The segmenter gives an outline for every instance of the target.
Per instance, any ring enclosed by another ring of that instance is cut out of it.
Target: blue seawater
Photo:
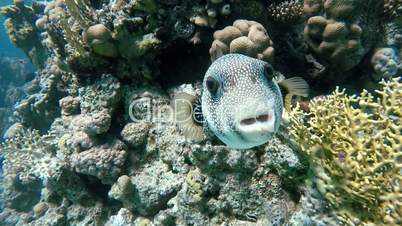
[[[0,15],[0,143],[4,141],[3,136],[5,129],[12,125],[14,120],[12,114],[14,106],[19,98],[9,97],[21,93],[23,85],[34,77],[34,68],[22,50],[14,46],[9,39],[4,26],[5,18]],[[0,7],[12,4],[14,0],[0,0]],[[4,159],[0,152],[0,184],[1,186],[2,176],[2,165]],[[26,4],[31,4],[31,0],[26,0]],[[0,199],[0,210],[3,204]],[[1,192],[2,188],[0,185],[0,192]]]
[[[0,16],[0,25],[1,23],[0,30],[0,47],[1,45],[0,52],[0,57],[9,56],[7,57],[12,57],[25,58],[23,51],[15,47],[10,41],[6,33],[6,31],[3,25],[5,21],[5,18]],[[0,0],[0,7],[1,7],[12,4],[13,0]],[[25,1],[26,3],[30,3],[30,1]]]

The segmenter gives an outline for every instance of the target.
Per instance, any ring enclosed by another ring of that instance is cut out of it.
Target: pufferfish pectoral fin
[[[175,122],[178,126],[182,133],[185,137],[197,142],[201,141],[205,138],[203,127],[199,122],[197,122],[194,116],[194,112],[197,104],[198,97],[187,93],[181,92],[183,93],[177,93],[174,97],[171,104],[172,104],[174,111],[174,116]]]
[[[286,94],[284,102],[285,104],[285,109],[290,112],[291,107],[291,103],[292,97],[296,95],[297,96],[308,97],[309,93],[309,86],[308,84],[303,78],[299,77],[293,77],[288,79],[284,79],[280,81],[278,81],[278,85],[282,87],[287,91],[287,96]]]

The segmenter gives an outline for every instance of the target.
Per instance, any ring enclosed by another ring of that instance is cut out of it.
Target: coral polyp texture
[[[384,10],[384,14],[390,17],[397,17],[398,15],[400,16],[402,12],[402,1],[400,0],[384,0],[384,4],[383,6]]]
[[[272,61],[274,54],[274,48],[272,47],[273,43],[268,34],[265,28],[259,23],[254,21],[240,20],[236,20],[232,26],[228,26],[221,30],[214,32],[214,41],[209,51],[211,56],[211,59],[214,60],[221,54],[233,53],[239,53],[267,61]]]
[[[383,48],[376,50],[371,60],[372,64],[374,68],[375,72],[372,77],[379,79],[386,78],[388,79],[393,77],[398,74],[399,71],[402,70],[402,65],[398,51],[392,48]]]
[[[342,1],[338,0],[332,1],[321,1],[306,0],[304,5],[305,13],[309,15],[304,31],[307,43],[312,50],[317,56],[322,57],[326,64],[338,70],[349,70],[361,62],[363,58],[377,41],[377,37],[373,33],[381,28],[377,18],[382,14],[380,2],[376,1],[360,2],[362,1]]]
[[[311,166],[316,176],[315,181],[318,190],[335,209],[339,221],[347,225],[401,225],[401,215],[402,201],[399,196],[401,188],[400,182],[401,178],[400,171],[402,167],[400,162],[402,146],[402,86],[401,79],[394,79],[387,82],[381,82],[383,89],[377,91],[375,96],[366,91],[361,92],[360,96],[349,96],[338,90],[328,96],[311,102],[309,114],[305,114],[298,108],[294,109],[291,122],[293,135],[304,152],[311,156]]]
[[[303,6],[303,2],[299,0],[287,0],[289,1],[275,2],[271,3],[268,7],[268,12],[271,18],[276,21],[278,22],[285,23],[290,23],[297,22],[302,17],[304,13]]]
[[[367,32],[359,24],[358,19],[352,18],[356,15],[355,12],[359,6],[355,1],[325,1],[323,6],[325,14],[324,16],[319,15],[311,17],[308,20],[304,31],[306,38],[306,40],[313,52],[326,60],[332,66],[342,70],[348,70],[357,65],[362,59],[365,53],[369,50],[363,46],[362,39],[363,32]],[[370,23],[365,26],[372,26]]]

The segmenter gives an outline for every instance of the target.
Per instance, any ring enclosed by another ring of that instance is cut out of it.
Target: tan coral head
[[[218,56],[230,53],[237,53],[245,55],[259,59],[268,62],[272,62],[274,54],[274,48],[272,47],[273,43],[268,34],[265,28],[259,23],[254,21],[242,20],[236,20],[233,24],[233,26],[226,26],[223,30],[219,30],[214,33],[214,40],[209,51],[212,61],[216,60]]]

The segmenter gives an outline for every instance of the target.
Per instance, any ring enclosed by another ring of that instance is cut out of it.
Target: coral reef
[[[369,1],[347,0],[162,0],[69,0],[35,1],[29,6],[21,0],[15,0],[12,5],[1,8],[10,41],[25,52],[37,69],[35,73],[25,73],[26,62],[0,59],[1,68],[0,81],[0,124],[5,143],[0,146],[1,173],[0,182],[0,225],[371,225],[399,225],[401,216],[399,151],[401,147],[401,80],[394,79],[401,76],[402,23],[400,0]],[[266,61],[287,77],[302,76],[311,86],[313,100],[294,98],[293,102],[303,104],[304,113],[297,107],[284,121],[279,131],[268,143],[256,148],[241,151],[228,148],[207,131],[201,140],[187,140],[175,123],[171,100],[179,93],[199,94],[201,79],[211,61],[226,53],[240,53]],[[351,96],[339,91],[325,97],[337,85],[347,88],[348,93],[357,93],[361,88],[377,89],[382,78],[384,89],[373,94],[366,90],[359,96]]]
[[[265,28],[259,23],[254,21],[240,20],[236,20],[233,24],[233,26],[228,26],[221,30],[214,32],[214,41],[209,51],[211,56],[211,59],[214,60],[220,55],[230,53],[239,53],[267,61],[272,61],[274,54],[274,48],[272,47],[273,43],[270,38]]]
[[[13,116],[12,106],[17,102],[24,98],[26,94],[27,90],[25,84],[33,79],[35,75],[33,65],[29,64],[28,60],[8,57],[0,57],[0,123],[0,141],[7,130],[7,128],[13,124],[12,116]]]
[[[367,91],[363,91],[359,97],[348,96],[343,92],[337,91],[322,99],[315,100],[310,103],[310,112],[305,114],[297,108],[292,112],[293,120],[291,120],[292,132],[297,142],[306,153],[311,156],[311,165],[316,176],[315,182],[319,191],[336,211],[337,219],[347,225],[397,225],[401,223],[401,201],[398,197],[401,188],[399,183],[401,166],[399,162],[402,142],[401,126],[402,112],[402,85],[399,77],[388,82],[382,82],[383,89],[376,92],[379,97],[375,97]]]
[[[123,143],[118,141],[114,141],[115,143],[111,144],[107,144],[99,146],[94,147],[88,150],[78,153],[74,153],[71,157],[71,165],[77,173],[89,175],[94,176],[102,181],[102,183],[110,183],[114,182],[121,172],[121,169],[124,164],[127,155]]]
[[[19,48],[21,48],[30,58],[33,64],[39,68],[43,67],[45,63],[46,58],[46,49],[42,46],[40,37],[39,32],[36,28],[34,18],[36,17],[34,9],[26,6],[25,5],[23,0],[15,0],[13,5],[0,8],[0,14],[9,18],[5,22],[5,26],[8,34],[12,43]]]
[[[44,69],[39,72],[39,76],[36,76],[29,85],[28,96],[25,98],[17,102],[15,106],[14,117],[20,122],[24,124],[40,130],[47,129],[48,127],[59,114],[58,100],[65,95],[68,91],[66,90],[69,83],[74,82],[69,73],[61,70],[56,65],[49,64]]]
[[[193,8],[194,15],[188,19],[195,24],[195,25],[203,27],[215,27],[217,20],[218,17],[223,17],[227,16],[231,14],[231,8],[230,1],[222,0],[208,0],[206,7],[197,7]]]
[[[230,3],[223,1],[209,1],[205,3],[198,2],[194,5],[188,1],[179,2],[147,1],[111,1],[97,4],[86,1],[58,0],[47,5],[40,18],[35,21],[39,30],[43,31],[44,43],[51,51],[60,56],[60,60],[65,61],[72,70],[80,72],[105,71],[111,72],[119,77],[129,77],[135,80],[140,79],[140,81],[158,75],[157,67],[152,67],[158,52],[161,48],[169,46],[170,42],[177,39],[186,39],[195,44],[201,42],[200,35],[204,27],[214,27],[220,17],[228,16],[231,12]],[[108,58],[115,58],[113,65]],[[162,7],[165,10],[157,10]],[[64,35],[59,32],[63,31]]]
[[[67,222],[72,224],[88,222],[91,217],[101,224],[110,224],[122,222],[136,225],[138,222],[150,224],[207,224],[223,222],[263,224],[269,222],[277,224],[289,221],[292,212],[296,210],[296,204],[287,191],[282,189],[282,184],[292,185],[301,183],[306,168],[295,151],[287,146],[278,138],[266,146],[267,154],[263,154],[265,149],[243,152],[209,144],[195,145],[188,143],[171,122],[163,122],[157,113],[150,119],[146,118],[147,112],[142,111],[144,105],[150,104],[169,110],[169,102],[166,95],[153,88],[123,89],[123,96],[126,102],[138,119],[142,116],[150,121],[129,123],[122,129],[121,136],[129,148],[115,138],[109,138],[105,141],[100,140],[109,130],[102,130],[102,134],[96,133],[88,133],[80,127],[76,127],[70,120],[76,121],[87,114],[85,109],[101,112],[113,109],[113,87],[118,87],[115,80],[107,86],[108,76],[104,76],[101,88],[96,84],[84,87],[77,97],[66,97],[60,101],[64,114],[54,122],[48,136],[41,136],[36,132],[31,136],[9,141],[8,145],[14,148],[13,154],[22,157],[25,152],[30,154],[29,159],[6,155],[5,178],[13,178],[8,167],[17,165],[6,161],[17,159],[22,162],[19,174],[24,176],[34,164],[38,170],[30,177],[35,186],[36,197],[23,209],[16,209],[12,205],[3,210],[1,219],[3,224],[48,224],[55,225]],[[101,93],[107,94],[108,99],[100,98],[98,103],[91,94],[94,89]],[[118,201],[114,206],[101,200],[108,197]],[[28,138],[35,141],[32,145],[20,147]],[[63,209],[65,215],[55,212],[57,207]],[[130,106],[133,100],[137,101],[138,105]],[[19,215],[19,219],[6,217]],[[276,167],[283,181],[275,172]],[[89,203],[93,203],[91,208],[85,207]],[[31,191],[20,191],[27,195]],[[236,217],[231,221],[229,216]]]
[[[289,1],[274,2],[269,5],[267,10],[273,20],[286,24],[290,24],[296,22],[300,19],[301,19],[304,13],[303,8],[303,2],[299,0],[287,0]]]
[[[50,147],[42,142],[43,141],[37,138],[40,136],[37,131],[26,131],[20,130],[16,132],[15,137],[3,144],[1,149],[4,156],[3,167],[3,174],[6,175],[3,184],[2,198],[4,201],[4,207],[14,209],[18,211],[28,210],[34,206],[39,201],[40,195],[40,184],[39,175],[34,172],[31,172],[31,167],[39,163],[39,159],[50,152],[51,152]]]
[[[402,13],[402,2],[399,0],[384,0],[384,4],[383,6],[384,10],[383,13],[389,17],[396,17]]]
[[[357,65],[368,51],[372,43],[368,42],[370,40],[364,40],[364,43],[368,46],[363,46],[362,36],[368,36],[362,33],[371,31],[367,28],[362,28],[363,24],[359,23],[359,16],[358,19],[355,12],[359,7],[363,7],[362,3],[359,4],[357,1],[326,1],[323,5],[325,16],[316,15],[309,18],[304,31],[306,38],[306,40],[313,52],[329,62],[329,64],[335,68],[342,70],[348,70]],[[374,26],[372,22],[364,25],[368,26]],[[367,17],[372,17],[372,15],[367,15]]]
[[[398,70],[399,72],[402,68],[402,65],[398,51],[392,48],[383,48],[376,50],[371,60],[375,72],[372,76],[378,80],[380,80],[384,78],[389,79],[393,77],[398,74]]]

